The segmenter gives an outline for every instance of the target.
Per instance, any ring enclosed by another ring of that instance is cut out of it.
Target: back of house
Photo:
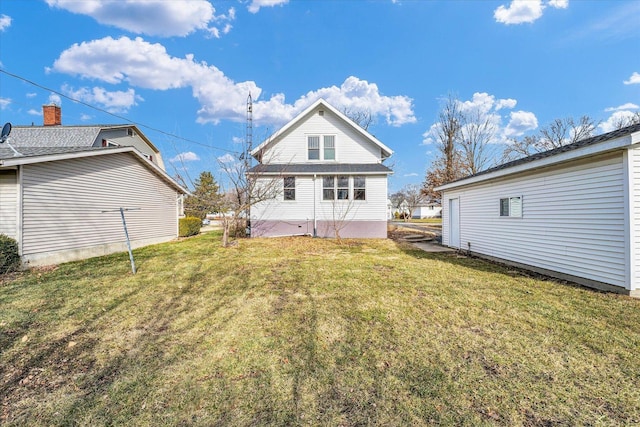
[[[251,153],[260,163],[249,171],[257,180],[259,188],[269,190],[251,207],[251,236],[311,235],[321,237],[385,238],[387,234],[387,177],[393,172],[382,163],[393,152],[378,140],[324,100],[320,99],[305,110],[257,147]]]

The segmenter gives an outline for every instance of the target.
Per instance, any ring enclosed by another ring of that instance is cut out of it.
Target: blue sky
[[[107,111],[135,122],[161,150],[171,176],[185,167],[193,179],[203,170],[210,170],[223,182],[216,160],[239,148],[238,141],[245,136],[246,98],[250,91],[254,99],[254,140],[256,145],[321,96],[340,109],[367,109],[376,117],[369,131],[395,151],[390,161],[396,173],[390,178],[390,192],[407,184],[421,182],[435,152],[429,132],[448,93],[490,115],[499,127],[496,144],[531,133],[555,119],[588,115],[599,122],[598,133],[610,130],[614,119],[640,110],[640,1],[517,0],[479,1],[332,0],[119,0],[115,1],[1,0],[0,9],[0,123],[42,124],[42,104],[61,103],[63,125],[126,123],[99,110]],[[97,107],[93,109],[69,98]]]

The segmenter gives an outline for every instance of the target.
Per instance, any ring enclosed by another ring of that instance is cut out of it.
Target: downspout
[[[314,174],[313,177],[313,237],[317,237],[317,229],[316,208],[316,174]]]

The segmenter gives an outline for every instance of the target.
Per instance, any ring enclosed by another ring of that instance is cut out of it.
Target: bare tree
[[[640,112],[636,112],[630,115],[621,116],[616,118],[613,124],[615,130],[621,129],[633,125],[640,124]]]
[[[343,107],[343,112],[346,116],[365,130],[368,131],[370,125],[374,124],[374,117],[369,109],[359,109],[347,107]]]
[[[246,234],[247,223],[251,207],[258,203],[276,198],[282,190],[282,174],[271,175],[267,176],[263,174],[264,165],[260,164],[253,167],[248,148],[245,143],[244,151],[222,160],[218,158],[218,164],[228,181],[224,207],[227,213],[223,217],[223,236],[222,247],[228,247],[231,235],[238,237]]]
[[[409,184],[402,188],[402,192],[405,196],[405,200],[407,204],[408,212],[408,216],[404,221],[409,221],[413,217],[413,213],[417,207],[418,207],[428,199],[428,197],[422,190],[422,186],[415,184]]]
[[[540,129],[538,133],[532,136],[527,136],[519,140],[514,140],[507,147],[503,153],[502,159],[502,163],[514,160],[537,153],[550,150],[574,143],[583,139],[593,136],[597,126],[596,122],[588,116],[583,116],[577,120],[572,118],[560,119],[556,119],[547,126]]]
[[[461,119],[460,134],[460,143],[462,159],[461,163],[464,175],[473,175],[486,168],[493,157],[494,153],[492,149],[495,146],[492,144],[498,129],[497,125],[493,116],[484,112],[480,108],[476,107],[460,114]]]

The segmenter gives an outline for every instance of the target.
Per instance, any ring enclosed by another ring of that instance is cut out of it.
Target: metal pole
[[[130,260],[131,264],[132,272],[135,276],[136,272],[136,268],[132,251],[129,237],[125,218],[124,214],[124,210],[121,206],[120,211],[120,212],[123,224],[126,240]]]

